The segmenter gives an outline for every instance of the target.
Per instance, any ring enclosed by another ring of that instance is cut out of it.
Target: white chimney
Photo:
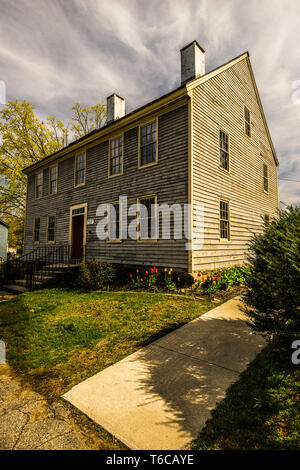
[[[108,97],[107,98],[107,123],[109,123],[125,116],[125,100],[121,97],[116,94],[113,94]]]
[[[195,39],[193,42],[181,49],[181,84],[184,84],[193,79],[205,74],[205,52],[204,50]]]

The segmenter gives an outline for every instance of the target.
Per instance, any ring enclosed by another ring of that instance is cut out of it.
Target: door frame
[[[84,207],[85,211],[84,210],[84,214],[78,214],[78,215],[82,215],[84,216],[84,220],[83,225],[84,223],[83,230],[83,246],[87,245],[86,244],[86,240],[87,220],[87,207],[88,207],[87,203],[82,203],[84,204],[79,204],[72,206],[70,206],[69,228],[69,246],[72,247],[73,241],[73,217],[76,217],[77,215],[73,215],[72,212],[74,209],[78,209]]]

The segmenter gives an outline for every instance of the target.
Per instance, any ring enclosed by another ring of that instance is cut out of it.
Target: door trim
[[[83,238],[83,246],[87,245],[86,244],[86,240],[87,218],[87,207],[88,207],[87,203],[82,203],[84,204],[73,205],[75,206],[70,206],[69,226],[69,246],[72,246],[73,236],[72,230],[73,224],[72,225],[73,217],[76,217],[76,215],[72,215],[72,211],[75,209],[78,209],[84,207],[85,209],[84,214],[77,214],[80,215],[84,215],[84,219]]]

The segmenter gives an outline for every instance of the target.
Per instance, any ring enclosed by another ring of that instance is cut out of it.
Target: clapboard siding
[[[84,203],[88,203],[88,218],[95,218],[95,224],[87,227],[87,245],[91,248],[95,248],[102,259],[129,264],[151,264],[159,266],[170,266],[187,270],[187,252],[185,248],[185,240],[159,240],[153,243],[144,243],[128,239],[118,243],[110,243],[98,240],[96,233],[96,227],[98,220],[96,216],[96,210],[99,204],[117,201],[120,195],[127,196],[129,205],[136,203],[139,196],[150,194],[157,194],[159,204],[166,203],[171,205],[175,203],[184,204],[188,203],[188,106],[184,105],[174,110],[158,116],[158,164],[144,169],[138,169],[138,126],[128,130],[124,135],[124,162],[123,175],[108,179],[108,140],[88,149],[86,159],[86,185],[74,189],[74,154],[58,163],[58,194],[48,196],[49,176],[48,168],[44,168],[44,177],[43,198],[36,201],[34,197],[34,175],[29,175],[28,180],[27,209],[25,243],[25,252],[31,251],[35,246],[32,239],[33,220],[35,216],[41,216],[41,237],[40,244],[46,244],[47,214],[56,213],[56,243],[67,244],[69,235],[69,216],[70,206]]]
[[[204,242],[202,248],[193,252],[193,271],[212,269],[223,266],[228,266],[245,262],[248,242],[254,233],[261,231],[263,214],[275,215],[278,206],[277,169],[262,118],[246,59],[235,65],[196,87],[192,91],[193,108],[193,203],[204,205]],[[230,240],[224,242],[219,239],[219,199],[229,200],[230,206]],[[230,154],[229,173],[219,168],[219,128],[229,134],[229,150]],[[244,104],[251,111],[251,139],[244,132]],[[263,192],[263,163],[267,163],[269,170],[269,194]],[[201,233],[201,228],[197,227],[195,210],[194,209],[193,228],[195,233]]]

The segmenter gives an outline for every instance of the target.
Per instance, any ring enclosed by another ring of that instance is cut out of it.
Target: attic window
[[[250,137],[251,137],[251,128],[250,113],[249,109],[245,106],[244,108],[244,112],[245,128],[245,134]]]
[[[264,192],[268,193],[268,167],[264,162],[263,167],[263,186]]]

